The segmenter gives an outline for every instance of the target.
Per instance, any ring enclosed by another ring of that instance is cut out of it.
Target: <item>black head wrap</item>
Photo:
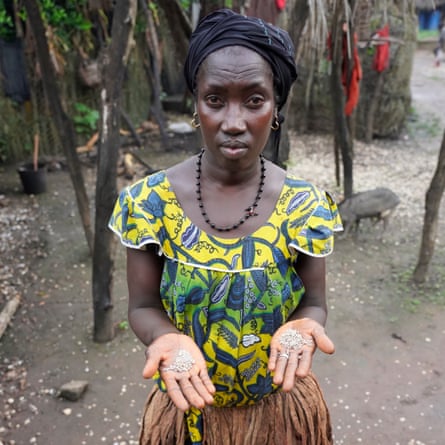
[[[184,68],[185,79],[192,94],[195,89],[196,76],[200,66],[206,57],[213,52],[224,47],[237,45],[246,47],[260,54],[271,66],[274,77],[274,84],[277,95],[277,106],[279,111],[286,102],[292,83],[298,78],[294,59],[295,53],[294,45],[287,32],[258,18],[245,16],[228,9],[221,9],[205,17],[198,23],[197,27],[191,36],[189,50]]]

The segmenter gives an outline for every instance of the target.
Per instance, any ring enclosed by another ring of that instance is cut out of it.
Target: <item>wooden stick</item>
[[[11,320],[19,306],[21,298],[19,294],[8,301],[0,314],[0,338],[1,338]]]
[[[39,136],[37,132],[34,136],[34,142],[33,159],[33,163],[34,171],[37,171],[38,169],[38,160],[39,142]]]
[[[93,135],[84,146],[80,146],[76,148],[77,153],[83,153],[91,151],[98,140],[99,134],[98,132],[97,132],[93,134]]]
[[[130,118],[127,113],[123,110],[121,108],[121,115],[125,122],[129,128],[131,133],[135,139],[137,145],[140,147],[142,146],[142,143],[140,138],[132,123]]]
[[[123,152],[126,154],[129,153],[133,158],[147,169],[149,173],[155,172],[155,170],[141,158],[137,155],[135,153],[128,151]]]

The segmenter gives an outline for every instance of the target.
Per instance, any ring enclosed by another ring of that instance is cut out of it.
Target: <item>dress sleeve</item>
[[[289,245],[293,249],[314,257],[323,257],[328,255],[333,251],[334,243],[334,233],[344,230],[343,228],[339,212],[335,202],[329,193],[320,191],[315,195],[318,195],[314,205],[302,225],[299,225]]]
[[[122,190],[115,204],[114,209],[109,221],[108,227],[116,234],[120,237],[121,243],[127,247],[138,249],[144,249],[147,244],[160,244],[156,231],[153,215],[139,203],[137,197],[141,192],[139,189],[144,186],[140,183]]]

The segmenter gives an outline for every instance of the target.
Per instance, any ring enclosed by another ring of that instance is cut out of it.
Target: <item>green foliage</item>
[[[436,30],[418,30],[417,35],[417,40],[420,41],[427,41],[434,40],[432,41],[438,40],[439,36],[438,31]]]
[[[180,2],[181,6],[184,10],[188,11],[191,5],[191,0],[181,0]]]
[[[126,320],[122,320],[124,321],[120,321],[117,326],[119,330],[120,330],[124,331],[129,329],[129,322]]]
[[[0,0],[0,38],[5,40],[9,40],[15,37],[16,33],[14,24],[13,19],[8,13],[5,7],[3,0]]]
[[[92,28],[91,22],[86,18],[87,0],[69,1],[65,2],[65,7],[60,6],[55,0],[39,0],[43,20],[47,26],[50,26],[62,47],[66,50],[70,48],[71,38],[76,32],[89,32]],[[14,17],[9,14],[5,7],[4,0],[0,0],[0,37],[6,39],[15,38],[16,32],[14,22]],[[17,11],[18,18],[25,22],[27,17],[26,11],[23,7]]]
[[[9,99],[0,94],[0,108],[1,112],[0,123],[0,163],[11,163],[16,161],[25,159],[32,151],[32,141],[31,132],[26,130],[32,127],[32,120],[19,106]]]
[[[74,2],[67,2],[65,7],[56,4],[55,0],[41,0],[41,6],[42,16],[44,20],[54,31],[65,49],[69,48],[70,46],[71,37],[77,32],[87,32],[91,30],[92,26],[91,22],[86,18],[84,9],[87,5],[87,0],[81,0]]]
[[[440,133],[442,128],[439,117],[437,115],[430,113],[425,113],[422,115],[416,110],[413,108],[411,108],[407,120],[407,130],[411,137],[421,138],[424,137],[437,137]]]
[[[136,20],[134,30],[135,35],[144,35],[147,29],[147,22],[145,17],[144,14],[137,13]]]
[[[97,122],[99,118],[99,112],[91,108],[84,104],[80,103],[75,103],[75,107],[76,113],[73,118],[77,134],[90,134],[92,132],[97,130]]]
[[[401,298],[401,304],[403,308],[409,312],[416,313],[424,304],[428,303],[440,306],[445,306],[445,273],[442,267],[437,266],[433,264],[430,271],[430,279],[422,285],[416,285],[412,280],[412,270],[408,269],[399,272],[395,278],[396,292]]]
[[[194,0],[180,0],[180,4],[182,8],[186,11],[189,11],[189,9]],[[233,6],[233,1],[231,0],[226,0],[224,3],[224,7],[231,9]]]

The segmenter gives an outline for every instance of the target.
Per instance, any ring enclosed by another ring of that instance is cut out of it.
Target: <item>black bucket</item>
[[[46,179],[47,167],[45,163],[38,163],[38,167],[35,171],[32,163],[26,163],[19,166],[17,171],[18,171],[23,187],[25,194],[38,194],[46,192]]]

